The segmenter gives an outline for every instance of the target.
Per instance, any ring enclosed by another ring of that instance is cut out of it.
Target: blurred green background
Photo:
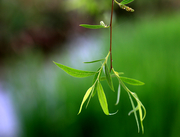
[[[113,26],[113,65],[115,70],[126,73],[123,75],[129,77],[145,82],[145,86],[133,86],[127,85],[132,91],[137,93],[140,99],[146,108],[147,115],[144,121],[145,134],[137,133],[137,126],[133,115],[129,116],[127,114],[132,108],[127,94],[123,89],[121,95],[120,104],[115,107],[116,94],[111,91],[105,81],[103,85],[109,105],[110,112],[115,112],[118,108],[119,112],[113,116],[106,116],[103,112],[98,101],[97,95],[91,99],[90,104],[86,110],[84,106],[81,114],[77,115],[82,99],[87,89],[91,86],[93,77],[81,79],[71,77],[56,66],[52,61],[55,61],[78,69],[95,71],[100,64],[83,64],[82,62],[103,58],[107,55],[109,48],[109,30],[90,30],[79,27],[79,23],[98,24],[102,19],[108,25],[110,14],[111,0],[95,0],[45,0],[29,0],[25,1],[19,0],[1,0],[0,3],[0,101],[0,136],[5,137],[37,137],[41,136],[76,137],[106,137],[110,136],[133,137],[138,136],[151,137],[155,136],[162,137],[179,137],[180,133],[180,79],[180,9],[180,2],[176,0],[153,0],[149,1],[137,0],[133,2],[130,6],[135,9],[135,13],[129,13],[120,9],[117,5],[115,5]],[[117,91],[118,83],[114,78],[114,85]]]

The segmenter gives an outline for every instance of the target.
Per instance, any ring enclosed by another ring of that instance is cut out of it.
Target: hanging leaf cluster
[[[110,50],[108,54],[104,59],[100,59],[88,62],[83,62],[86,63],[93,63],[100,62],[101,66],[96,70],[98,71],[87,71],[79,70],[54,62],[57,66],[63,70],[68,74],[74,77],[82,78],[94,75],[93,82],[93,84],[88,88],[84,96],[80,106],[78,114],[80,114],[82,110],[84,104],[87,102],[86,107],[87,107],[92,97],[93,97],[97,94],[101,108],[106,115],[112,115],[117,114],[118,110],[116,112],[112,113],[109,112],[109,109],[107,100],[104,89],[103,88],[101,82],[105,80],[106,80],[111,90],[115,92],[115,90],[112,79],[116,77],[119,83],[117,90],[117,97],[116,104],[114,105],[118,105],[119,101],[120,101],[121,87],[126,91],[129,97],[132,106],[132,110],[130,111],[128,115],[134,113],[134,115],[137,125],[138,129],[138,133],[140,130],[140,126],[143,133],[144,133],[143,121],[146,115],[146,110],[144,106],[137,96],[137,94],[129,90],[125,84],[126,83],[132,85],[138,86],[140,85],[144,85],[144,83],[138,80],[121,76],[121,75],[125,74],[123,72],[119,72],[115,71],[113,67],[111,65],[111,69],[108,68],[107,61],[111,53]],[[98,25],[80,24],[80,26],[85,28],[92,29],[110,28],[111,26],[112,25],[107,25],[102,21],[101,20],[100,25]],[[125,5],[130,3],[134,0],[124,0],[120,3],[115,0],[112,2],[114,2],[119,5],[120,8],[130,12],[134,12],[134,9],[131,8]],[[139,119],[138,117],[138,113],[139,115]],[[140,123],[139,125],[139,121],[140,119]],[[133,102],[135,101],[136,103]]]
[[[101,59],[83,63],[92,63],[101,62],[102,65],[101,66],[97,71],[85,71],[79,70],[72,68],[66,66],[55,62],[54,63],[68,74],[74,77],[81,78],[90,76],[94,74],[93,83],[87,90],[85,94],[81,103],[80,108],[78,114],[80,114],[82,110],[84,104],[87,100],[86,108],[87,107],[89,103],[91,98],[96,94],[98,95],[99,102],[101,107],[103,111],[106,115],[113,115],[117,113],[118,111],[111,113],[109,111],[107,100],[104,90],[102,86],[101,81],[105,80],[108,82],[107,83],[112,91],[115,91],[113,83],[112,78],[116,77],[118,79],[119,83],[118,89],[117,92],[117,97],[116,104],[114,105],[118,105],[120,99],[121,87],[123,87],[128,94],[129,97],[132,105],[133,110],[129,112],[129,116],[133,112],[137,123],[138,131],[139,132],[140,130],[139,125],[139,121],[137,115],[137,111],[139,111],[139,117],[141,125],[142,131],[143,132],[144,132],[143,123],[146,113],[146,109],[145,108],[141,102],[136,94],[128,89],[124,83],[126,83],[132,85],[144,85],[144,83],[138,80],[121,76],[119,76],[125,73],[121,72],[116,72],[113,67],[112,71],[113,73],[114,74],[110,73],[107,63],[107,62],[110,52],[109,52],[105,59]],[[134,98],[137,103],[137,105],[136,107],[132,98]],[[104,75],[102,74],[103,72],[104,74]]]

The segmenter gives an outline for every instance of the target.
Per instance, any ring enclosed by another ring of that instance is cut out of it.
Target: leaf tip
[[[109,113],[109,115],[113,115],[117,114],[119,110],[117,110],[117,111],[113,113]]]

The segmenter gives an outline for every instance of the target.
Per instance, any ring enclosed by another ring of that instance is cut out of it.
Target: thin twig
[[[110,25],[110,51],[109,49],[110,53],[110,71],[111,71],[113,67],[112,64],[112,24],[113,14],[114,0],[112,0],[111,14]]]

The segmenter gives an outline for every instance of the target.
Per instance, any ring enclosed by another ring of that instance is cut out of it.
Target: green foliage
[[[127,92],[133,109],[129,112],[129,116],[132,112],[134,114],[138,129],[138,133],[140,130],[139,119],[141,125],[142,133],[144,133],[144,130],[143,121],[146,115],[146,110],[144,106],[141,102],[136,94],[128,89],[124,83],[124,82],[129,84],[132,85],[144,85],[144,83],[138,80],[130,78],[124,77],[119,76],[124,73],[119,73],[115,71],[112,65],[112,54],[111,50],[112,46],[112,17],[113,13],[111,12],[111,16],[110,25],[108,26],[102,21],[101,20],[100,25],[96,25],[80,24],[81,27],[92,29],[109,28],[110,28],[110,49],[106,57],[103,59],[96,60],[88,62],[83,62],[86,63],[92,63],[101,62],[101,66],[99,68],[96,72],[78,70],[73,68],[68,67],[58,63],[54,62],[57,66],[64,70],[67,73],[72,76],[81,78],[83,77],[87,77],[93,75],[94,75],[94,77],[92,85],[86,92],[83,98],[78,114],[80,114],[84,103],[88,100],[86,107],[87,107],[89,103],[91,98],[97,93],[101,108],[106,115],[113,115],[117,113],[118,111],[114,113],[109,113],[109,110],[106,96],[104,90],[102,86],[101,81],[106,80],[108,84],[110,89],[115,92],[113,84],[112,77],[116,77],[118,79],[119,83],[117,94],[116,106],[119,103],[121,90],[121,86],[123,87],[126,92]],[[124,0],[120,3],[115,0],[112,0],[112,5],[115,1],[120,7],[120,8],[124,9],[127,11],[133,12],[135,11],[131,8],[125,5],[130,3],[134,0]],[[110,61],[111,65],[110,66],[110,70],[109,70],[107,62],[109,57],[110,55]],[[106,76],[101,76],[102,74],[102,70],[104,70],[104,75]],[[136,107],[133,100],[133,99],[136,101],[137,105]],[[138,120],[138,116],[137,111],[139,111],[139,118]],[[112,71],[115,74],[111,74],[111,69]],[[113,12],[113,5],[112,6],[112,10]]]
[[[109,113],[107,101],[103,88],[100,82],[98,80],[97,85],[97,91],[100,104],[103,110],[106,115],[109,115]]]
[[[125,5],[126,4],[128,4],[134,1],[135,0],[124,0],[121,2],[120,3],[115,0],[114,0],[119,6],[120,8],[125,10],[129,12],[134,12],[134,9],[131,8]]]
[[[90,76],[95,74],[97,72],[85,71],[79,70],[72,68],[66,66],[55,62],[54,63],[68,74],[74,77],[76,77],[81,78]]]
[[[87,99],[89,96],[91,92],[94,87],[94,85],[88,89],[84,97],[79,110],[78,114],[80,114],[82,107],[84,103]]]
[[[99,62],[105,60],[103,59],[98,59],[100,60],[96,60],[88,62],[83,62],[86,63],[94,63]]]
[[[131,85],[144,85],[144,83],[138,80],[130,78],[124,77],[120,77],[120,79],[126,83],[127,83]]]
[[[121,2],[119,2],[123,5],[128,4],[134,1],[135,0],[124,0]]]
[[[114,89],[112,79],[110,75],[110,72],[108,68],[107,64],[105,64],[104,69],[106,77],[108,83],[110,88],[114,91]]]
[[[139,133],[140,129],[139,126],[139,122],[138,120],[136,111],[139,110],[139,116],[141,123],[142,133],[144,133],[143,121],[146,115],[146,110],[142,103],[141,102],[136,94],[136,93],[130,91],[123,82],[121,77],[119,76],[118,72],[116,72],[113,68],[113,71],[119,81],[119,84],[122,85],[123,88],[125,89],[129,96],[129,98],[131,102],[131,104],[133,108],[133,110],[129,112],[129,116],[132,113],[134,113],[135,118],[137,123],[138,131]],[[133,85],[135,84],[138,85],[142,85],[142,82],[139,81],[134,79],[133,80],[129,78],[126,78],[126,82]],[[131,97],[131,96],[135,99],[137,103],[137,107],[135,107],[134,103]],[[144,111],[144,116],[142,113],[142,107]],[[117,95],[120,96],[120,94]]]
[[[105,25],[103,21],[102,22],[101,20],[100,25],[94,25],[84,24],[80,24],[79,26],[90,29],[98,29],[105,28],[109,28],[109,26]]]
[[[67,73],[75,77],[85,77],[89,76],[94,75],[93,85],[89,88],[83,98],[78,114],[80,114],[84,103],[89,97],[89,99],[86,106],[88,106],[90,100],[96,93],[97,90],[98,97],[101,107],[103,111],[106,115],[112,115],[117,113],[117,112],[110,114],[112,113],[109,113],[108,105],[105,93],[101,84],[100,81],[105,80],[107,80],[107,82],[111,90],[114,91],[112,77],[116,76],[119,82],[119,85],[117,93],[117,97],[116,106],[119,102],[120,96],[120,86],[121,86],[125,89],[129,96],[132,106],[133,110],[129,112],[129,116],[133,112],[137,123],[138,131],[139,132],[140,131],[138,118],[137,116],[137,112],[135,111],[139,111],[139,116],[141,124],[142,132],[144,132],[143,123],[146,113],[146,109],[145,108],[141,102],[136,94],[128,89],[124,83],[125,82],[132,85],[143,85],[144,83],[138,80],[120,76],[119,75],[124,73],[120,73],[116,72],[113,68],[112,70],[114,74],[110,74],[110,72],[107,65],[107,61],[110,54],[110,52],[109,52],[105,59],[102,59],[89,62],[87,63],[94,63],[102,61],[104,61],[105,62],[101,62],[101,67],[95,72],[86,71],[78,70],[68,67],[58,63],[54,62],[56,65],[62,69]],[[135,107],[132,97],[136,100],[137,104],[137,107]],[[104,75],[106,76],[101,76],[102,71],[104,68]],[[142,109],[143,107],[143,111],[142,113]]]

